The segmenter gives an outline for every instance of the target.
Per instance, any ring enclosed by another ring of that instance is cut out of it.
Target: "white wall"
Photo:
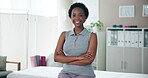
[[[58,8],[59,6],[58,11],[58,24],[59,30],[58,28],[59,31],[58,32],[60,33],[65,30],[69,30],[72,29],[72,24],[71,20],[68,15],[68,11],[72,3],[72,0],[59,0],[58,3]]]
[[[1,45],[0,43],[1,50],[0,48],[0,55],[7,56],[7,60],[12,61],[19,61],[21,62],[21,66],[23,69],[27,67],[26,66],[27,61],[28,60],[30,64],[30,56],[38,54],[39,55],[47,56],[52,53],[54,52],[58,38],[58,34],[57,29],[58,29],[57,22],[57,17],[46,17],[29,15],[29,18],[28,16],[24,15],[5,14],[0,14],[0,21],[1,19],[0,27],[1,31],[0,36]],[[11,69],[12,66],[9,66],[7,67]],[[28,55],[28,59],[27,60],[26,53]],[[28,21],[27,22],[27,17],[28,17]]]
[[[15,61],[19,61],[23,63],[21,64],[25,64],[25,59],[24,61],[25,55],[24,57],[25,53],[25,47],[24,49],[25,45],[24,44],[25,40],[24,31],[24,27],[26,22],[25,21],[25,16],[23,15],[6,14],[0,14],[1,23],[0,24],[1,33],[0,36],[1,45],[0,47],[1,47],[0,51],[1,55],[7,56],[7,60]],[[24,65],[21,66],[24,67]]]
[[[61,1],[62,0],[58,1],[58,16],[53,17],[37,16],[33,15],[21,14],[0,14],[0,55],[7,56],[7,60],[12,61],[17,61],[21,62],[21,68],[24,69],[31,66],[30,63],[30,56],[36,55],[40,55],[48,57],[49,54],[54,53],[55,48],[60,34],[62,31],[72,29],[72,25],[71,21],[68,16],[68,10],[71,4],[72,4],[72,0],[67,0]],[[8,69],[14,69],[12,68],[13,66],[11,65],[6,67],[8,67]]]
[[[57,17],[49,17],[35,16],[31,16],[30,14],[29,19],[29,35],[28,50],[28,57],[35,55],[39,55],[48,57],[49,54],[54,53],[54,52],[58,38],[58,34],[57,29],[58,31],[57,21]],[[29,63],[28,67],[32,66],[30,64],[30,59],[28,59]]]
[[[57,29],[58,31],[57,21],[57,17],[50,17],[50,18],[38,16],[36,22],[37,20],[36,27],[36,54],[41,55],[48,56],[49,54],[54,52],[58,38],[58,34]]]
[[[61,7],[59,6],[62,10],[61,9],[58,13],[63,15],[56,17],[47,17],[31,15],[23,14],[0,14],[0,55],[7,56],[9,61],[17,61],[21,62],[21,68],[24,69],[28,67],[30,67],[30,56],[35,55],[39,55],[46,56],[46,58],[49,54],[54,53],[55,48],[59,37],[59,35],[62,31],[72,29],[72,25],[70,20],[68,16],[68,9],[72,2],[72,0],[66,0],[58,3],[59,5],[60,3]],[[12,67],[14,66],[10,65],[9,64],[8,69],[13,69]],[[61,30],[60,31],[60,32],[57,31]]]

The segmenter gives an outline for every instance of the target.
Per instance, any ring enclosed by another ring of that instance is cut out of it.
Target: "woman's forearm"
[[[54,59],[56,63],[57,62],[64,63],[69,63],[75,61],[81,60],[85,58],[74,56],[68,56],[60,55],[56,55]]]
[[[89,53],[85,53],[87,54],[84,54],[80,56],[66,56],[63,54],[57,54],[56,58],[55,59],[56,62],[67,63],[67,64],[78,65],[82,65],[80,66],[85,65],[87,65],[92,63],[93,59],[92,55]]]
[[[92,63],[94,59],[92,58],[88,59],[86,59],[73,61],[66,64],[78,65],[82,66],[91,64]]]
[[[80,60],[85,59],[84,57],[74,56],[66,56],[63,51],[62,48],[60,51],[59,49],[56,53],[55,51],[55,54],[54,58],[55,62],[66,63],[67,63]]]
[[[87,52],[87,53],[80,56],[78,57],[84,57],[85,59],[73,61],[68,63],[69,64],[75,65],[79,65],[82,66],[87,65],[92,63],[94,59],[93,55],[89,52]]]

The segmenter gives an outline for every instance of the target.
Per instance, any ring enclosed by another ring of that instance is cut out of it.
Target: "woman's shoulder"
[[[93,32],[91,32],[90,37],[97,37],[97,34]]]
[[[66,31],[61,32],[64,34],[68,34],[67,35],[72,33],[72,30],[68,30]]]
[[[61,33],[68,33],[73,31],[71,30],[66,30],[68,31],[64,31]]]
[[[65,36],[69,34],[72,30],[67,30],[69,31],[64,31],[60,34],[65,37]]]
[[[92,31],[91,36],[92,37],[97,37],[96,33],[93,33]]]
[[[92,32],[91,31],[91,35],[96,35],[96,33]]]
[[[60,34],[63,35],[67,34],[66,33],[66,31],[64,31]]]

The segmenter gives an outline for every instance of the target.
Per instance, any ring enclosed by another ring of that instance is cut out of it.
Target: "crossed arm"
[[[96,55],[97,45],[97,38],[96,34],[92,33],[90,38],[89,47],[86,53],[82,55],[78,56],[65,56],[65,55],[62,49],[63,47],[63,45],[65,41],[65,34],[67,33],[63,32],[62,33],[59,38],[56,49],[54,54],[54,58],[55,62],[59,62],[64,63],[75,65],[81,65],[79,66],[87,65],[92,63]]]

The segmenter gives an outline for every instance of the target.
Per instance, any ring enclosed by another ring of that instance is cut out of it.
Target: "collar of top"
[[[77,35],[84,35],[85,35],[85,34],[87,31],[87,29],[85,28],[78,34]],[[76,34],[75,35],[74,29],[70,32],[70,36],[72,36],[76,35]]]

